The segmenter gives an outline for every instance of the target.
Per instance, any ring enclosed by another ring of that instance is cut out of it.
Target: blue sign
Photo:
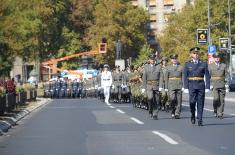
[[[212,54],[216,53],[216,46],[214,45],[210,45],[212,46],[208,46],[208,54]]]
[[[62,75],[60,76],[64,76],[68,73],[64,72],[59,73]]]

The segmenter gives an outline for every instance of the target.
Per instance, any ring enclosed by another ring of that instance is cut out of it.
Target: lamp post
[[[230,58],[230,60],[229,67],[230,65],[229,69],[230,79],[232,75],[232,52],[231,43],[232,41],[231,36],[232,38],[231,31],[231,13],[230,0],[228,0],[228,39],[229,37],[228,41],[229,39],[228,43],[228,47]]]
[[[207,5],[208,3],[208,39],[209,47],[212,43],[211,42],[211,28],[210,15],[210,0],[208,0]]]

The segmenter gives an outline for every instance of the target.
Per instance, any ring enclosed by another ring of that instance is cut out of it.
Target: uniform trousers
[[[195,113],[196,103],[197,105],[197,113],[198,121],[202,121],[203,112],[205,97],[205,89],[189,89],[189,97],[190,107],[191,113],[195,118]]]
[[[104,91],[105,102],[108,102],[109,101],[110,93],[110,86],[105,86],[103,87]]]
[[[151,115],[157,115],[158,111],[158,108],[160,100],[160,92],[157,90],[150,90],[152,89],[148,90],[147,88],[147,98],[148,102],[149,112]]]
[[[174,90],[169,90],[169,101],[172,108],[172,114],[179,115],[180,115],[182,102],[182,93],[181,89],[178,89]]]
[[[224,106],[225,102],[224,100],[226,92],[225,94],[225,88],[217,88],[213,89],[213,104],[214,112],[218,114],[218,116],[222,116],[224,111]]]

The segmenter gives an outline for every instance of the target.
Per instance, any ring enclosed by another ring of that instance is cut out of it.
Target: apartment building
[[[181,10],[185,5],[193,3],[193,0],[133,0],[132,3],[134,6],[138,7],[142,7],[150,13],[150,19],[148,24],[146,27],[147,31],[148,29],[146,36],[150,45],[154,48],[158,49],[158,42],[155,37],[161,35],[166,25],[167,25],[169,16],[173,13],[175,13]]]

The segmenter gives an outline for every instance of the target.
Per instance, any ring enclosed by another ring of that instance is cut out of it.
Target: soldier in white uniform
[[[105,103],[109,104],[110,88],[112,84],[112,75],[110,71],[109,70],[108,71],[109,67],[106,63],[106,65],[104,65],[104,69],[101,75],[101,87],[104,89]]]

